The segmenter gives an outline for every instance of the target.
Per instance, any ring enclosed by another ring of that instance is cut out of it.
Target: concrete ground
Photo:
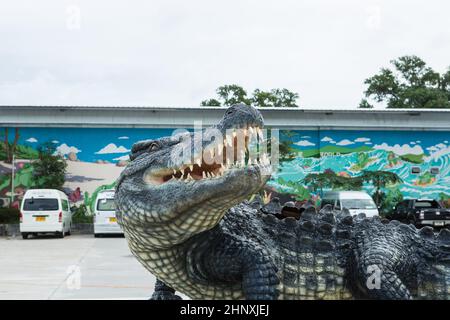
[[[50,237],[42,237],[25,240],[18,238],[0,238],[0,300],[5,299],[148,299],[154,289],[155,279],[131,254],[125,239],[121,237],[95,238],[91,235],[74,235],[61,239]]]

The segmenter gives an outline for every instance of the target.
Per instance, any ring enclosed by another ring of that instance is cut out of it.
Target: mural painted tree
[[[41,145],[38,150],[39,154],[39,158],[33,162],[33,180],[37,188],[44,188],[57,189],[62,190],[65,180],[65,176],[67,165],[66,161],[63,156],[59,154],[55,154],[55,148],[53,143],[48,142]]]
[[[362,179],[359,177],[346,177],[337,175],[334,171],[328,169],[321,173],[311,173],[306,176],[301,182],[307,185],[315,192],[320,191],[320,196],[323,197],[323,189],[326,188],[337,190],[361,190],[362,186]]]
[[[9,128],[5,126],[4,131],[3,143],[2,146],[1,155],[5,162],[11,164],[13,160],[13,156],[15,153],[18,141],[19,141],[20,136],[19,132],[19,128],[14,128],[14,139],[12,143],[9,142]]]
[[[375,202],[377,206],[381,206],[381,189],[386,187],[389,184],[397,184],[403,182],[401,178],[395,173],[386,171],[370,171],[364,170],[360,177],[364,182],[371,183],[375,188]]]

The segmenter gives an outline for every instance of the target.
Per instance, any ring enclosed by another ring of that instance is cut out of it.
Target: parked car
[[[360,213],[364,213],[367,217],[378,216],[379,214],[378,209],[371,196],[365,192],[357,191],[334,191],[330,192],[326,192],[323,196],[321,206],[322,208],[328,204],[332,206],[334,210],[341,210],[344,208],[348,209],[352,215],[356,215]]]
[[[114,190],[105,190],[98,193],[95,203],[94,214],[94,236],[98,237],[105,234],[124,234],[117,222],[115,213]]]
[[[62,238],[66,235],[71,235],[72,216],[67,195],[59,190],[51,189],[32,189],[27,191],[26,191],[21,205],[20,216],[20,229],[23,239],[27,239],[29,235],[33,234],[34,235],[45,233],[53,233]]]
[[[412,223],[417,226],[432,226],[441,227],[450,225],[450,210],[443,208],[438,201],[430,199],[409,199],[399,202],[394,208],[393,213],[388,217],[391,219]]]

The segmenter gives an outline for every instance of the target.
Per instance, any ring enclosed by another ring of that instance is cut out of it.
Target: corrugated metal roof
[[[224,110],[229,107],[205,106],[158,106],[136,105],[54,105],[0,105],[0,109],[54,109],[63,110],[67,109],[76,110],[76,109],[83,110],[87,109],[94,110],[103,110],[107,109],[120,110],[169,110],[173,111],[190,109],[191,110]],[[259,107],[256,109],[269,111],[304,112],[337,113],[357,112],[368,113],[422,113],[450,113],[450,109],[382,109],[378,108],[368,109],[341,107],[331,108],[322,108],[318,107],[310,108],[291,108]]]

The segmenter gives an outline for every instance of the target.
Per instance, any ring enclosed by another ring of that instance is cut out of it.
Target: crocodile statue
[[[225,157],[227,149],[236,147],[236,136],[229,137],[229,132],[241,130],[246,134],[263,129],[263,117],[254,107],[235,105],[227,109],[219,124],[198,132],[183,132],[159,139],[141,141],[133,144],[129,163],[117,181],[115,198],[118,222],[123,230],[131,251],[138,261],[158,279],[152,299],[178,299],[177,291],[193,299],[448,299],[450,295],[450,231],[444,229],[437,235],[430,226],[420,229],[393,221],[389,222],[377,217],[367,218],[362,214],[352,217],[347,210],[333,212],[329,206],[317,213],[313,207],[306,208],[299,219],[288,217],[280,219],[273,214],[274,202],[264,205],[257,201],[249,202],[250,196],[259,192],[270,177],[266,172],[269,165],[265,154],[255,161],[247,159],[238,163],[234,150],[231,159]],[[225,164],[206,163],[202,150],[214,144],[222,149]],[[213,130],[218,131],[226,137],[223,142],[205,138]],[[180,154],[180,150],[190,151],[176,159],[172,154]]]

